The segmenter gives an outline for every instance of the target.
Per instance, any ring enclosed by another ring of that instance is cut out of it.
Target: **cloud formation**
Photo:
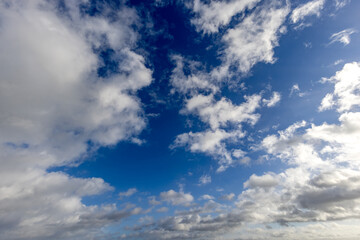
[[[136,91],[150,84],[151,80],[151,71],[144,66],[144,58],[131,50],[136,42],[136,35],[130,27],[136,19],[135,12],[125,7],[117,12],[117,18],[110,22],[106,17],[81,15],[79,2],[65,1],[67,12],[62,14],[55,3],[40,0],[24,1],[0,2],[1,24],[0,43],[2,47],[0,51],[0,127],[1,172],[2,180],[0,184],[1,194],[0,206],[3,217],[0,225],[7,227],[1,230],[3,239],[41,239],[45,238],[66,239],[81,236],[90,238],[104,225],[138,213],[138,210],[119,210],[115,207],[86,206],[81,202],[84,196],[99,194],[113,189],[100,178],[79,178],[71,177],[62,172],[47,172],[50,167],[73,165],[81,161],[91,149],[87,143],[91,142],[93,147],[112,145],[136,135],[144,128],[146,123]],[[116,72],[105,78],[98,76],[97,71],[104,63],[93,50],[106,48],[110,48],[121,61]]]
[[[284,130],[267,136],[261,141],[260,147],[267,156],[280,159],[288,167],[277,173],[269,172],[262,175],[251,175],[244,185],[245,189],[235,199],[235,206],[215,204],[210,195],[204,195],[200,200],[210,200],[202,206],[213,214],[208,214],[204,212],[184,211],[177,215],[156,222],[151,226],[143,226],[142,232],[127,236],[130,240],[137,237],[148,239],[155,239],[161,235],[163,239],[216,239],[221,236],[227,239],[236,239],[243,234],[248,238],[255,239],[296,239],[297,235],[309,239],[320,237],[319,228],[328,231],[324,236],[337,238],[339,232],[352,239],[356,234],[351,230],[357,225],[343,220],[346,219],[357,219],[360,215],[360,157],[358,145],[360,138],[360,113],[356,111],[356,106],[351,105],[340,113],[339,122],[331,124],[325,123],[317,125],[301,121],[294,123]],[[352,82],[356,75],[358,63],[348,63],[332,77],[336,90],[338,81]],[[231,200],[236,197],[234,193],[222,196],[222,200]],[[341,99],[335,99],[335,106],[340,106]],[[359,96],[359,91],[355,91],[354,95]],[[288,226],[282,228],[276,226]]]
[[[320,16],[320,12],[323,8],[324,6],[325,0],[312,0],[314,1],[310,1],[299,6],[293,10],[290,17],[292,22],[293,23],[297,23],[301,21],[308,16],[315,15],[318,17]]]
[[[342,43],[344,46],[348,45],[351,41],[351,40],[350,36],[355,33],[358,32],[354,29],[349,28],[336,33],[332,34],[330,38],[330,43],[328,44],[334,44],[332,43],[338,42]]]

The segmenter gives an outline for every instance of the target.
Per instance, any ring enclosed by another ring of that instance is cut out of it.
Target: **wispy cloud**
[[[334,44],[332,43],[338,42],[342,43],[344,46],[348,45],[351,41],[351,40],[350,36],[358,31],[354,30],[356,29],[349,28],[333,34],[331,35],[329,44]]]
[[[293,10],[290,17],[293,24],[294,23],[298,23],[308,16],[315,15],[319,17],[320,16],[320,12],[324,6],[325,0],[313,0],[315,1],[310,1],[306,3],[299,6]]]

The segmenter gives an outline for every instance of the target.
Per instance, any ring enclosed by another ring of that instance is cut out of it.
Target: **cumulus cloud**
[[[332,34],[330,38],[330,43],[328,44],[334,44],[332,43],[338,42],[342,43],[344,46],[348,45],[351,41],[351,40],[350,36],[355,33],[358,32],[354,29],[353,29],[349,28],[351,29],[346,29],[336,33]]]
[[[358,93],[360,89],[360,63],[356,62],[345,64],[342,70],[338,71],[334,76],[328,79],[324,78],[322,82],[328,82],[335,83],[334,89],[334,93],[328,93],[323,99],[319,108],[320,111],[330,109],[335,106],[337,107],[337,111],[342,112],[349,111],[355,107],[360,105],[360,97]]]
[[[300,21],[301,21],[308,16],[315,15],[319,17],[320,16],[320,12],[323,8],[324,6],[325,0],[313,0],[315,1],[310,1],[299,6],[293,10],[290,17],[292,22],[293,23],[297,23]]]
[[[235,142],[239,139],[243,138],[245,135],[241,128],[243,123],[247,123],[253,126],[258,120],[260,115],[254,111],[260,107],[261,99],[260,95],[255,94],[251,96],[245,96],[245,102],[238,105],[233,105],[232,102],[225,98],[223,98],[218,101],[215,100],[213,95],[197,95],[187,100],[186,104],[181,113],[186,114],[195,114],[199,116],[201,120],[209,125],[210,129],[200,132],[192,133],[194,132],[185,133],[178,135],[173,143],[172,148],[176,147],[187,146],[191,152],[202,152],[215,157],[218,161],[220,166],[217,171],[222,172],[228,167],[235,163],[233,157],[237,158],[244,157],[244,152],[234,151],[228,150],[226,142]],[[224,129],[229,126],[235,126],[231,131]],[[243,162],[248,164],[248,161]]]
[[[177,192],[173,190],[171,190],[164,192],[160,193],[160,197],[162,201],[165,201],[171,204],[172,205],[181,205],[188,206],[192,203],[194,199],[192,195],[189,193],[185,193],[181,191],[179,192]]]
[[[200,208],[182,212],[177,215],[160,220],[153,226],[144,228],[144,233],[149,234],[145,239],[154,239],[161,235],[165,239],[177,238],[182,239],[214,239],[225,234],[230,239],[236,239],[243,234],[248,238],[255,239],[291,239],[300,236],[305,238],[336,237],[339,232],[352,239],[358,234],[351,231],[358,225],[356,220],[360,215],[359,205],[360,201],[360,151],[358,147],[360,140],[360,113],[351,108],[342,111],[339,117],[339,122],[331,124],[327,123],[316,125],[302,121],[296,122],[285,129],[264,138],[260,144],[260,148],[269,156],[280,159],[288,167],[278,173],[268,172],[261,175],[252,174],[244,184],[244,189],[235,199],[235,194],[226,194],[219,198],[225,200],[235,200],[235,207],[224,205],[213,208],[207,208],[212,214],[204,214]],[[330,79],[341,79],[347,83],[358,77],[351,71],[358,68],[358,63],[348,63]],[[275,224],[289,226],[285,228],[271,228]],[[340,106],[341,99],[334,98],[335,106]],[[213,201],[211,196],[204,195],[201,199]],[[324,235],[319,234],[319,228],[329,232]],[[143,235],[139,234],[131,236],[135,238]],[[352,93],[359,96],[359,90]],[[344,223],[344,219],[352,220]],[[258,226],[265,223],[266,227]],[[335,88],[338,82],[334,80]],[[304,223],[300,225],[294,224],[300,222]],[[342,75],[342,71],[348,73]]]
[[[276,174],[271,173],[260,176],[258,176],[254,174],[250,176],[249,180],[244,183],[244,187],[247,188],[258,188],[256,187],[263,188],[270,188],[276,186],[278,183],[278,181],[275,175]]]
[[[204,196],[203,194],[200,198],[200,200],[212,200],[215,198],[213,196],[206,194]]]
[[[52,238],[59,239],[68,238],[78,235],[92,237],[102,226],[139,212],[127,210],[121,211],[115,207],[111,211],[97,206],[86,206],[81,201],[84,196],[99,194],[113,189],[100,178],[75,178],[61,172],[47,172],[50,167],[76,164],[85,157],[89,149],[89,141],[94,147],[111,145],[135,136],[144,128],[146,123],[136,91],[151,83],[151,71],[144,66],[144,58],[131,50],[136,41],[136,35],[130,26],[137,19],[134,11],[125,7],[115,13],[116,18],[109,20],[104,17],[96,16],[91,17],[80,13],[80,4],[65,0],[66,14],[61,12],[52,2],[39,0],[25,1],[0,2],[1,23],[0,42],[1,46],[0,53],[0,126],[1,172],[2,180],[0,184],[1,196],[0,210],[4,216],[0,225],[7,226],[2,233],[4,239],[31,239]],[[106,45],[113,50],[120,61],[117,71],[104,79],[97,75],[97,70],[104,65],[93,49],[103,49]]]

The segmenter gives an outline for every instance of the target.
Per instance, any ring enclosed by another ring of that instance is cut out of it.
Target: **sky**
[[[350,0],[229,0],[225,1],[185,0],[124,1],[118,0],[0,0],[0,238],[4,240],[41,240],[46,239],[69,240],[128,240],[191,239],[208,240],[321,239],[352,240],[360,238],[360,17],[360,1]]]

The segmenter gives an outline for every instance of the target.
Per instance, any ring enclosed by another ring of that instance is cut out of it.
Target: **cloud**
[[[228,77],[230,67],[232,66],[240,72],[247,74],[254,65],[259,62],[269,63],[273,63],[276,61],[273,57],[274,53],[273,49],[278,45],[278,39],[280,34],[285,32],[285,28],[282,27],[289,10],[289,6],[281,4],[281,1],[273,1],[272,4],[260,6],[254,10],[251,14],[247,16],[239,23],[232,28],[228,29],[222,38],[226,48],[223,50],[222,65],[215,69],[211,73],[214,78],[220,79]]]
[[[303,20],[304,18],[308,16],[315,15],[318,17],[320,16],[320,11],[322,10],[324,6],[325,0],[313,0],[315,1],[310,1],[306,3],[299,6],[293,10],[290,17],[293,24],[294,23],[298,23],[298,22]]]
[[[149,198],[148,196],[148,201],[150,205],[155,206],[155,205],[159,205],[162,203],[159,201],[157,201],[155,196],[150,196]]]
[[[276,174],[270,173],[269,174],[258,176],[254,174],[250,176],[249,180],[244,183],[244,187],[247,188],[257,188],[257,187],[266,189],[269,188],[276,186],[278,183],[278,181],[275,175]]]
[[[239,124],[243,122],[247,122],[251,124],[255,124],[259,118],[259,114],[254,113],[255,110],[260,107],[260,101],[262,96],[255,94],[251,96],[244,96],[245,100],[246,101],[239,105],[233,105],[232,102],[225,98],[221,98],[219,101],[215,101],[213,95],[203,96],[205,95],[198,95],[193,97],[186,102],[186,106],[181,112],[185,114],[193,113],[197,114],[203,122],[208,123],[213,130],[217,129],[221,126],[225,126],[229,123]]]
[[[280,93],[276,92],[273,92],[273,94],[271,98],[267,100],[268,99],[263,99],[262,101],[264,105],[268,107],[272,107],[276,105],[281,99],[281,97]]]
[[[331,35],[329,44],[334,44],[332,43],[338,42],[342,43],[344,46],[348,45],[351,41],[351,40],[350,36],[355,33],[358,32],[354,29],[349,28],[333,34]]]
[[[0,226],[8,226],[1,232],[4,239],[38,239],[51,238],[56,239],[83,238],[91,238],[105,225],[138,213],[138,210],[118,210],[115,206],[111,209],[95,206],[85,206],[81,198],[113,190],[110,186],[100,178],[79,178],[71,177],[62,172],[48,172],[49,168],[59,166],[73,166],[79,163],[93,150],[89,143],[95,148],[115,144],[120,141],[130,139],[140,133],[146,123],[136,91],[150,84],[152,80],[150,70],[145,67],[143,57],[131,50],[136,42],[136,35],[130,27],[136,19],[136,13],[132,10],[123,6],[111,21],[104,17],[80,14],[80,3],[65,2],[66,8],[65,13],[60,13],[53,2],[38,0],[24,2],[15,0],[8,4],[0,3],[1,26],[0,39],[0,109],[0,132],[1,190],[0,211],[4,214]],[[102,67],[106,67],[94,50],[100,50],[107,47],[113,50],[116,58],[120,59],[118,69],[105,78],[98,76],[97,70]],[[89,7],[85,2],[81,7]]]
[[[348,2],[349,4],[351,0],[335,0],[335,5],[336,9],[338,9],[342,8],[348,4]]]
[[[166,207],[162,207],[156,210],[156,211],[160,213],[168,212],[169,209]]]
[[[118,194],[120,199],[122,199],[124,197],[129,197],[136,193],[138,190],[135,188],[129,188],[127,191],[123,192],[121,192]]]
[[[234,199],[235,195],[234,193],[229,193],[231,194],[226,194],[221,196],[219,199],[224,200],[230,201]]]
[[[213,95],[198,95],[194,96],[187,101],[185,106],[181,113],[186,114],[195,114],[199,116],[201,120],[209,125],[210,129],[200,132],[192,133],[194,132],[185,133],[178,135],[171,147],[171,148],[186,146],[193,152],[203,152],[214,157],[218,160],[220,166],[217,171],[219,172],[223,171],[228,167],[235,163],[233,159],[232,155],[236,158],[243,157],[244,153],[240,156],[235,152],[232,154],[227,148],[226,142],[235,142],[239,139],[244,137],[245,133],[241,129],[243,122],[253,125],[258,121],[260,114],[254,113],[256,109],[260,107],[261,97],[260,95],[255,94],[251,96],[245,96],[245,102],[238,105],[233,105],[228,99],[223,98],[218,101],[215,100]],[[229,126],[235,127],[231,131],[223,129]],[[248,164],[248,161],[243,162]]]
[[[360,89],[360,63],[356,62],[345,64],[342,70],[336,72],[335,76],[327,79],[325,77],[323,80],[324,83],[327,82],[335,83],[334,89],[334,93],[328,93],[323,99],[319,108],[320,112],[326,110],[336,106],[338,112],[343,112],[351,110],[355,107],[360,105],[360,97],[358,93]]]
[[[195,0],[192,7],[193,12],[196,13],[196,17],[191,20],[191,23],[196,26],[197,31],[202,31],[205,33],[217,33],[220,27],[227,25],[230,21],[235,15],[251,9],[255,7],[260,0],[251,0],[239,1],[233,0],[225,2],[219,1],[212,1],[208,4],[204,4],[199,0]],[[221,9],[221,11],[218,10]]]
[[[207,175],[202,175],[199,180],[199,185],[205,185],[211,183],[211,176]]]
[[[290,90],[290,92],[289,96],[292,96],[294,94],[299,95],[297,96],[302,97],[306,95],[308,93],[306,92],[301,92],[299,85],[297,83],[295,84],[294,84]]]
[[[177,192],[173,190],[169,190],[169,191],[160,193],[160,197],[162,201],[165,201],[171,204],[172,205],[181,205],[188,206],[192,203],[194,199],[192,195],[189,193],[185,193],[181,191],[179,192]]]
[[[190,61],[179,55],[172,55],[171,58],[175,65],[170,78],[170,83],[172,87],[171,92],[172,93],[178,92],[182,94],[195,94],[199,91],[202,90],[215,93],[220,89],[217,84],[211,81],[206,73],[198,69],[202,65],[198,62]],[[191,74],[187,75],[184,73],[184,69],[187,67]]]
[[[213,196],[206,194],[204,196],[203,194],[200,198],[200,200],[212,200],[215,198]]]

